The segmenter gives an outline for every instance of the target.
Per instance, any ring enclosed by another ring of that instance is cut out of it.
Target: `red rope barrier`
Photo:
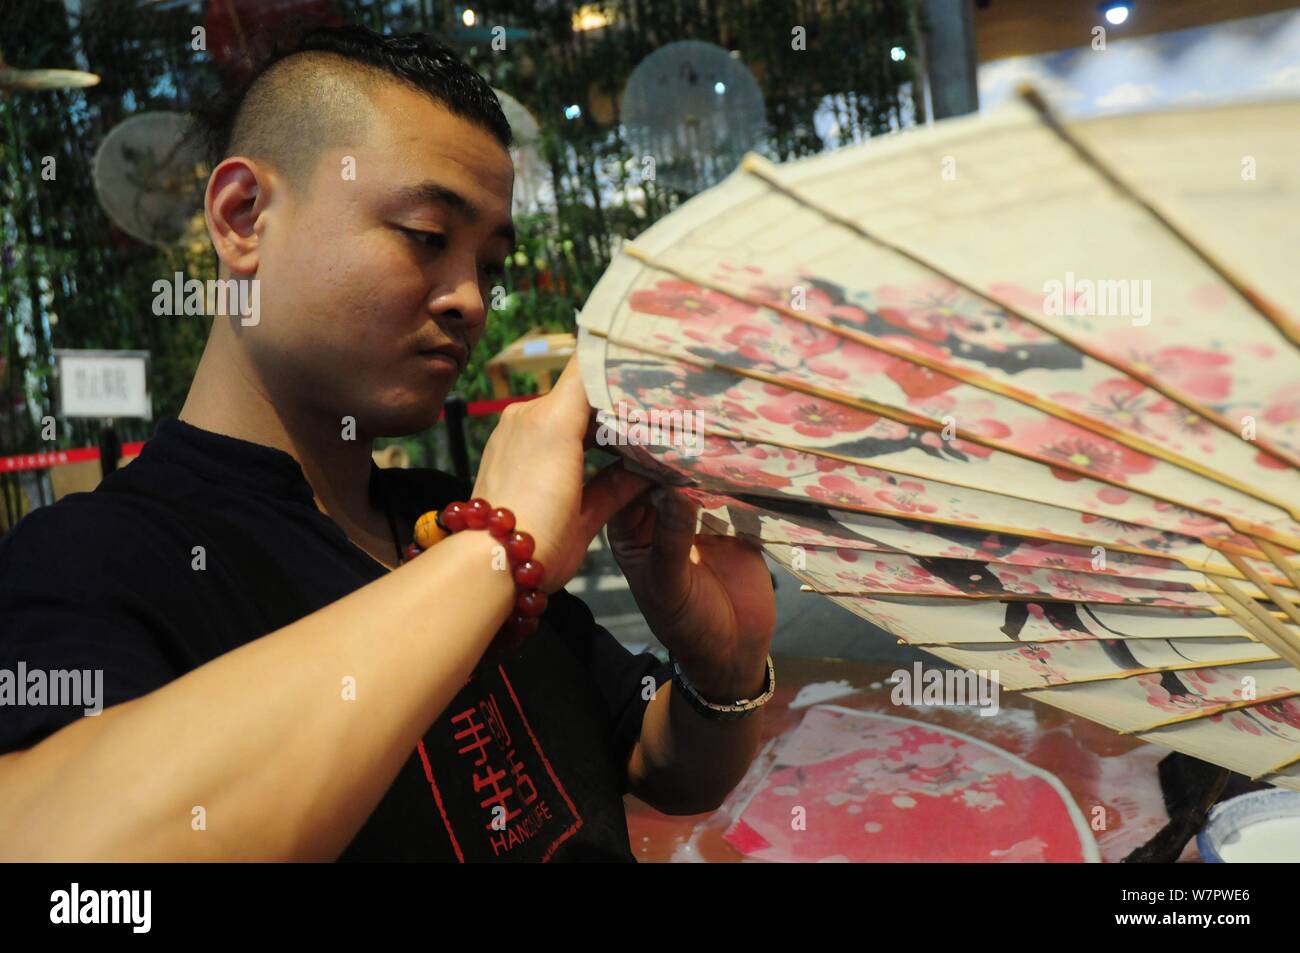
[[[16,472],[50,468],[63,465],[100,460],[100,452],[98,447],[83,447],[64,450],[51,451],[0,457],[0,472]],[[138,441],[121,445],[121,457],[131,457],[138,455],[143,445],[143,441]]]

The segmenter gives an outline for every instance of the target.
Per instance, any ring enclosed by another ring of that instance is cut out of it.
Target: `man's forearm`
[[[223,860],[332,859],[341,853],[377,804],[427,728],[460,690],[511,604],[514,588],[508,574],[490,571],[492,539],[475,532],[451,538],[413,562],[313,614],[216,659],[152,693],[67,726],[29,750],[0,757],[0,857],[7,859],[218,859]],[[192,810],[203,807],[207,829],[192,829]],[[355,699],[343,698],[344,678],[354,678]]]
[[[738,720],[721,721],[704,718],[670,683],[659,690],[645,712],[640,738],[629,761],[630,792],[666,814],[693,814],[715,810],[745,774],[761,742],[761,709]],[[756,696],[765,680],[766,658],[757,675],[750,673],[751,666],[739,666],[730,673],[710,672],[696,680],[688,669],[687,677],[706,698],[721,700]]]

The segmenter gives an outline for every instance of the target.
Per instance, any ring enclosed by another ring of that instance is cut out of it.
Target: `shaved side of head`
[[[247,85],[223,89],[196,108],[196,130],[214,167],[226,158],[239,155],[267,164],[296,191],[304,191],[323,150],[362,141],[376,114],[373,98],[384,83],[395,83],[423,93],[452,112],[490,132],[505,150],[511,146],[511,131],[492,87],[450,48],[423,33],[386,37],[355,25],[314,31],[305,36],[296,49],[272,57]]]
[[[380,83],[397,81],[380,71],[332,53],[313,51],[290,56],[267,69],[250,87],[235,118],[228,148],[229,154],[243,156],[265,163],[281,175],[295,192],[305,191],[323,150],[348,146],[362,139],[375,114],[369,93]]]

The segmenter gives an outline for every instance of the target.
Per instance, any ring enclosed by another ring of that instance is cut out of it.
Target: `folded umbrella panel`
[[[939,599],[891,596],[839,595],[830,599],[855,614],[872,621],[904,641],[917,646],[943,645],[1053,642],[1077,640],[1117,640],[1215,638],[1250,638],[1249,634],[1235,617],[1214,610],[1153,608],[1043,600],[1011,601]]]
[[[894,520],[840,510],[838,520],[831,518],[825,508],[791,505],[778,515],[749,504],[697,491],[691,491],[701,505],[701,521],[713,533],[744,536],[770,545],[773,553],[790,549],[789,561],[806,562],[810,550],[835,549],[901,553],[938,560],[995,562],[1009,565],[1098,574],[1195,586],[1204,576],[1174,560],[1120,551],[1108,553],[1104,547],[1073,545],[970,528],[917,521]],[[772,499],[769,506],[781,505]]]
[[[905,554],[770,543],[765,549],[772,558],[817,591],[822,593],[917,594],[979,598],[1039,599],[1213,609],[1218,605],[1213,596],[1195,588],[1203,577],[1191,572],[1178,580],[1155,580],[1111,574],[1070,571],[1051,566],[1035,567],[978,559],[913,557]]]

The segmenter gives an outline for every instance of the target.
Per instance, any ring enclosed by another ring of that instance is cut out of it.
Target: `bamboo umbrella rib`
[[[1300,625],[1300,608],[1293,603],[1294,596],[1286,596],[1245,560],[1232,554],[1225,554],[1230,561],[1249,578],[1251,582],[1258,586],[1271,601],[1277,605],[1294,622]]]
[[[1259,620],[1234,599],[1225,593],[1221,591],[1212,594],[1220,603],[1222,607],[1216,614],[1232,618],[1245,629],[1254,635],[1257,641],[1263,641],[1269,636],[1260,634],[1262,630],[1267,631]],[[1276,618],[1281,619],[1282,613],[1274,613]]]
[[[1034,645],[1059,646],[1067,643],[1116,641],[1131,642],[1146,642],[1167,641],[1178,636],[1160,635],[1129,635],[1121,638],[1091,634],[1087,637],[1079,638],[1045,639],[1037,638],[1009,638],[999,641],[966,641],[958,642],[936,641],[908,641],[904,643],[923,649],[931,647],[965,648],[969,647],[984,648],[1005,648],[1012,645]],[[1238,635],[1208,636],[1203,638],[1218,640],[1225,639],[1233,639],[1245,642],[1259,642],[1250,633],[1244,632]]]
[[[1261,642],[1271,648],[1294,667],[1300,670],[1300,636],[1294,633],[1240,590],[1236,583],[1225,577],[1212,577],[1223,590],[1223,596],[1240,605],[1257,620],[1262,624],[1262,628],[1255,630]]]
[[[809,591],[825,596],[844,597],[848,596],[879,597],[902,597],[922,599],[953,599],[971,602],[1024,602],[1039,603],[1044,602],[1080,604],[1088,605],[1093,604],[1111,607],[1125,606],[1143,608],[1185,608],[1214,610],[1210,607],[1161,605],[1141,600],[1119,600],[1112,602],[1099,602],[1095,596],[1000,592],[992,593],[939,592],[919,592],[869,588],[848,590],[822,588],[815,584],[806,584]],[[800,578],[804,578],[798,571],[786,570]],[[1217,592],[1206,595],[1218,596]]]
[[[1275,326],[1291,343],[1300,345],[1300,326],[1279,308],[1256,292],[1205,247],[1175,223],[1151,201],[1121,177],[1115,169],[1087,146],[1059,120],[1041,94],[1031,84],[1024,84],[1016,91],[1021,100],[1029,106],[1045,127],[1118,192],[1143,209],[1171,235],[1225,281],[1247,305]]]
[[[1270,583],[1274,591],[1270,593],[1261,587],[1251,586],[1243,589],[1251,598],[1259,601],[1272,602],[1284,607],[1288,604],[1296,603],[1300,598],[1300,592],[1282,592],[1278,585],[1256,571],[1257,575],[1262,579]],[[1195,582],[1185,584],[1195,591],[1207,593],[1215,593],[1221,591],[1213,582]],[[1226,574],[1231,578],[1241,581],[1241,574]],[[1213,570],[1205,570],[1205,574],[1212,575],[1220,574]],[[1288,584],[1282,583],[1286,588],[1290,588]],[[1284,612],[1288,617],[1290,612]]]
[[[1151,666],[1070,679],[1070,681],[1047,685],[1017,688],[1001,687],[1005,691],[1019,693],[1049,692],[1078,685],[1111,681],[1120,681],[1145,675],[1212,668],[1222,668],[1273,662],[1278,660],[1276,654],[1246,659],[1215,662],[1211,663],[1201,662],[1180,663],[1166,666]]]
[[[1256,539],[1255,541],[1264,554],[1286,577],[1294,587],[1300,588],[1300,569],[1275,545],[1271,541]]]

